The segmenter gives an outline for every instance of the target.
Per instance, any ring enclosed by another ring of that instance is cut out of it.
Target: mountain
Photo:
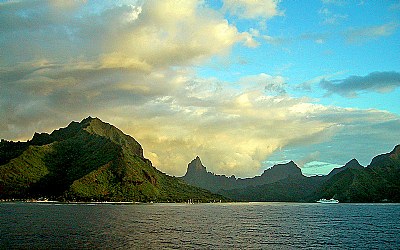
[[[273,201],[277,202],[305,202],[310,201],[308,197],[314,193],[321,185],[324,181],[325,177],[320,176],[308,177],[302,176],[291,176],[277,181],[255,186],[248,186],[243,188],[239,188],[226,190],[220,190],[218,193],[235,200],[242,201],[246,201],[269,202]]]
[[[212,173],[207,171],[203,164],[198,156],[188,164],[187,173],[181,178],[185,181],[191,185],[209,190],[212,192],[216,192],[222,189],[227,189],[235,187],[236,183],[236,179],[234,176],[230,177],[226,177],[225,175],[216,175]]]
[[[235,200],[246,201],[300,201],[313,202],[321,198],[335,198],[343,202],[400,202],[400,145],[397,145],[390,153],[379,155],[373,158],[371,162],[367,167],[363,167],[356,159],[352,159],[342,167],[333,169],[327,176],[317,176],[307,177],[303,176],[300,170],[294,162],[290,162],[285,164],[279,164],[265,171],[262,175],[251,178],[241,179],[237,179],[233,176],[228,178],[222,175],[216,175],[206,170],[198,157],[188,165],[188,170],[183,179],[193,185],[207,189]]]
[[[191,186],[178,178],[169,176],[154,168],[149,160],[144,158],[142,146],[134,139],[115,127],[96,118],[89,117],[79,122],[71,122],[67,127],[56,130],[50,134],[44,133],[35,133],[31,141],[23,142],[0,141],[0,198],[31,198],[46,197],[54,199],[88,201],[94,200],[109,201],[186,201],[190,199],[202,201],[223,200],[222,196],[213,194],[209,191]]]
[[[330,198],[334,197],[344,202],[381,202],[385,201],[392,202],[400,202],[400,145],[397,145],[391,152],[374,157],[369,165],[365,168],[355,167],[348,167],[342,171],[333,176],[322,185],[320,189],[316,191],[312,198]]]
[[[216,175],[212,172],[208,172],[201,162],[200,158],[197,156],[193,161],[188,164],[187,173],[181,178],[189,184],[209,190],[213,192],[221,192],[222,190],[241,189],[248,187],[258,186],[276,182],[290,177],[295,179],[301,177],[302,175],[300,168],[292,161],[285,164],[278,164],[269,169],[265,170],[262,175],[251,178],[240,179],[234,176],[228,177],[224,175]]]
[[[328,174],[328,178],[329,178],[345,170],[349,169],[353,169],[360,170],[365,168],[355,159],[352,159],[352,160],[345,164],[343,167],[335,168]]]

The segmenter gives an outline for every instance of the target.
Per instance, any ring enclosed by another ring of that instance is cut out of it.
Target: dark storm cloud
[[[333,94],[337,94],[346,97],[357,97],[360,92],[367,92],[365,91],[383,93],[392,91],[396,88],[400,86],[400,72],[390,71],[392,72],[373,72],[365,76],[350,76],[344,79],[338,80],[334,80],[330,81],[324,79],[320,81],[320,86],[327,91],[327,95]]]

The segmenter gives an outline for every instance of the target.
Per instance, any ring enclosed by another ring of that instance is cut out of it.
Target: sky
[[[133,137],[143,146],[145,157],[149,158],[158,169],[170,175],[181,176],[185,174],[188,163],[198,155],[209,171],[220,174],[248,177],[258,175],[274,164],[294,160],[306,175],[327,174],[333,168],[338,167],[355,158],[364,166],[368,165],[373,156],[391,151],[400,141],[400,1],[335,0],[286,1],[260,0],[141,0],[94,1],[90,0],[4,1],[0,2],[0,138],[11,140],[30,140],[35,132],[49,132],[89,116],[95,117],[112,124]]]

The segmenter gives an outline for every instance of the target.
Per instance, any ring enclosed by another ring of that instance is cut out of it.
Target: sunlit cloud
[[[277,1],[225,1],[222,9],[213,9],[201,1],[121,1],[117,3],[82,1],[30,1],[0,3],[1,58],[0,63],[0,138],[22,140],[30,139],[34,132],[48,132],[66,125],[72,120],[78,121],[88,116],[95,116],[118,127],[138,140],[144,146],[144,154],[162,171],[175,175],[183,175],[190,160],[199,155],[210,170],[216,173],[244,177],[259,174],[263,169],[263,162],[274,153],[288,146],[306,146],[329,142],[340,135],[355,134],[363,127],[382,137],[382,128],[376,121],[384,122],[392,127],[398,124],[398,117],[390,113],[377,110],[348,109],[318,104],[311,98],[290,96],[288,78],[283,75],[268,73],[268,69],[245,74],[230,81],[210,76],[201,76],[196,69],[213,61],[230,61],[232,51],[236,48],[255,48],[266,42],[279,44],[287,40],[265,36],[262,42],[254,39],[262,36],[258,30],[253,29],[243,32],[225,17],[227,10],[231,15],[244,19],[268,19],[282,14]],[[360,90],[375,91],[385,91],[398,86],[397,81],[390,85],[385,81],[374,80],[372,74],[355,81],[349,78],[336,81],[327,74],[324,81],[319,77],[302,86],[311,90],[321,82],[327,92],[345,95],[354,93],[358,94]],[[288,39],[310,40],[314,42],[325,41],[329,35],[308,33]],[[360,80],[373,80],[365,90]],[[306,160],[323,162],[317,154]],[[379,79],[388,77],[379,74]]]

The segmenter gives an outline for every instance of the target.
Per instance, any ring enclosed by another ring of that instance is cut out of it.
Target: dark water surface
[[[37,249],[80,249],[84,248],[95,249],[176,249],[180,248],[211,249],[330,249],[355,248],[360,249],[400,249],[400,204],[315,204],[281,203],[187,204],[151,204],[129,205],[93,204],[14,203],[0,203],[0,249],[16,248]]]

